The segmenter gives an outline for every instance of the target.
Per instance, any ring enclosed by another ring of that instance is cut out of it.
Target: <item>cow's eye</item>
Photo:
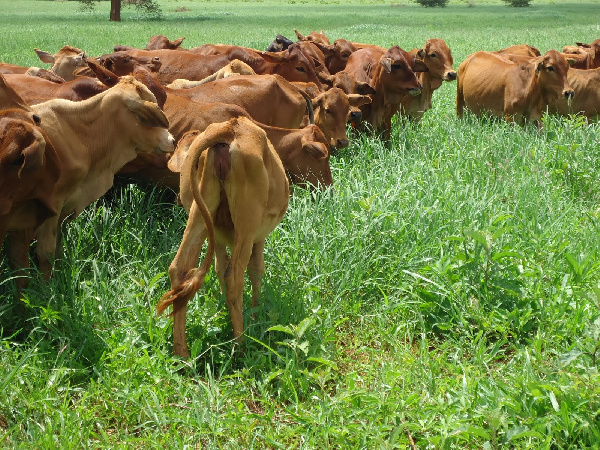
[[[433,53],[431,53],[430,56],[432,58],[437,58],[437,54]]]
[[[305,72],[305,68],[301,66],[297,66],[299,67],[296,67],[296,70],[303,73]]]
[[[392,68],[395,70],[400,70],[402,67],[402,65],[398,63],[394,64],[392,64]]]
[[[341,57],[345,59],[349,58],[350,54],[351,53],[343,53],[342,52]]]
[[[554,72],[554,67],[552,66],[548,66],[547,69],[549,72]]]
[[[329,108],[325,109],[325,113],[328,114],[332,114],[332,113],[331,109],[327,109]]]
[[[132,57],[128,56],[124,58],[124,62],[127,63],[132,59],[130,58]]]

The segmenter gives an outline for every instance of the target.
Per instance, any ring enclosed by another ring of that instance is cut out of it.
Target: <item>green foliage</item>
[[[531,0],[502,0],[510,6],[513,7],[527,7],[531,5]]]
[[[148,17],[157,18],[162,18],[162,12],[159,4],[157,0],[121,0],[121,4],[124,6],[133,6],[137,10]],[[81,5],[81,11],[92,11],[94,8],[101,0],[77,0]]]
[[[295,188],[284,220],[267,239],[265,276],[259,307],[252,309],[249,282],[244,294],[245,340],[235,355],[226,303],[213,270],[208,272],[204,288],[189,302],[187,328],[191,357],[186,361],[171,356],[172,318],[155,316],[155,303],[169,287],[167,269],[179,245],[187,218],[170,193],[128,184],[86,209],[78,218],[63,227],[64,250],[48,283],[31,270],[32,281],[20,300],[6,256],[0,256],[0,446],[10,448],[276,448],[597,448],[600,437],[600,239],[600,186],[595,181],[600,170],[600,126],[579,117],[544,117],[542,127],[523,126],[467,115],[460,121],[455,116],[456,83],[443,83],[420,123],[395,118],[390,142],[350,129],[350,146],[331,157],[335,189],[317,193]],[[468,10],[459,5],[437,12],[414,5],[393,8],[387,3],[354,1],[351,9],[323,3],[286,5],[287,15],[279,15],[276,2],[205,2],[161,0],[165,21],[136,20],[136,9],[127,8],[115,42],[115,24],[105,21],[109,2],[99,2],[93,12],[79,12],[77,2],[47,2],[40,17],[39,1],[0,0],[4,40],[0,41],[1,60],[11,63],[40,65],[32,47],[55,51],[68,42],[95,56],[110,52],[115,43],[144,46],[150,35],[185,36],[189,47],[211,41],[265,48],[275,31],[323,29],[330,37],[417,49],[431,36],[431,22],[452,49],[455,65],[486,43],[490,50],[525,41],[543,50],[573,42],[572,29],[589,30],[577,39],[592,42],[600,5],[547,4],[511,16],[511,34],[489,35],[511,14],[500,1]],[[464,28],[466,10],[472,26]]]
[[[449,1],[450,0],[414,0],[420,5],[426,7],[446,7]]]

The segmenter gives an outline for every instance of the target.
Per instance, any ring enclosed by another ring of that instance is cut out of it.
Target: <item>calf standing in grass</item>
[[[252,285],[253,306],[256,306],[264,270],[264,247],[266,238],[282,219],[287,209],[289,198],[289,185],[282,163],[263,130],[246,117],[238,117],[225,122],[212,124],[202,133],[196,136],[189,134],[180,141],[168,165],[172,170],[180,172],[180,199],[189,216],[183,238],[177,253],[169,268],[172,289],[163,296],[156,307],[159,314],[172,304],[174,320],[174,355],[189,357],[185,327],[187,303],[203,285],[205,276],[212,263],[213,253],[216,253],[216,272],[225,294],[232,322],[234,338],[239,342],[244,331],[242,310],[244,273],[247,268]],[[196,268],[203,243],[208,237],[208,249],[200,267]],[[226,246],[232,250],[229,256]]]

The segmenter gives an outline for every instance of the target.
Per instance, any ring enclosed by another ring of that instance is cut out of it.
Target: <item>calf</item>
[[[74,218],[88,205],[100,197],[112,186],[114,174],[128,162],[134,159],[139,152],[173,152],[173,139],[168,130],[168,120],[158,106],[155,97],[143,84],[129,76],[122,78],[116,86],[87,100],[76,102],[60,99],[51,100],[34,106],[34,111],[40,116],[42,127],[56,151],[61,172],[52,195],[51,206],[58,214],[44,221],[37,230],[37,253],[40,271],[48,278],[51,272],[51,262],[55,255],[61,223],[68,217]]]
[[[39,126],[32,120],[30,112],[20,109],[2,109],[0,113],[0,249],[6,237],[9,233],[9,260],[13,268],[26,268],[29,264],[29,245],[38,226],[50,217],[58,214],[50,199],[56,182],[60,174],[56,152]],[[26,277],[17,279],[17,286],[24,288],[26,284]]]
[[[453,59],[450,49],[442,39],[427,39],[425,46],[421,49],[414,49],[409,52],[412,58],[420,59],[427,67],[429,71],[417,73],[417,78],[422,86],[421,94],[415,96],[409,94],[402,96],[401,103],[400,112],[405,115],[416,120],[420,120],[424,112],[432,107],[432,98],[433,92],[441,86],[443,81],[452,81],[456,79],[457,74],[453,67]]]
[[[78,48],[67,45],[61,48],[55,55],[48,52],[36,48],[34,50],[42,62],[53,65],[49,70],[67,81],[75,79],[74,73],[78,68],[87,67],[86,60],[86,56],[84,52]]]
[[[374,46],[361,49],[351,54],[345,69],[335,75],[337,82],[343,80],[343,84],[333,84],[343,86],[345,91],[350,88],[358,88],[362,82],[374,90],[371,103],[365,105],[361,108],[363,120],[369,124],[375,131],[382,132],[385,138],[389,137],[391,128],[391,120],[393,116],[399,109],[401,100],[406,94],[420,95],[422,87],[414,72],[425,72],[429,70],[423,62],[414,59],[405,51],[396,45],[387,50]]]
[[[567,78],[569,83],[572,87],[575,94],[573,98],[569,100],[563,97],[558,98],[554,101],[550,102],[549,107],[550,112],[558,113],[562,115],[566,115],[580,113],[592,120],[597,120],[600,113],[600,68],[590,69],[580,69],[570,68],[567,73]]]
[[[216,254],[216,272],[226,297],[236,341],[241,342],[244,330],[242,307],[245,269],[252,281],[253,305],[256,306],[264,272],[264,253],[265,239],[284,217],[289,201],[289,185],[283,166],[265,132],[246,118],[238,118],[225,122],[212,124],[201,134],[180,143],[170,163],[172,169],[181,173],[180,199],[189,216],[181,244],[169,269],[172,289],[163,296],[157,305],[157,311],[160,315],[168,306],[173,305],[174,326],[174,354],[184,357],[189,357],[185,327],[187,303],[202,286],[207,272],[212,264],[213,254]],[[208,248],[200,267],[196,268],[203,243],[208,237]],[[188,153],[178,158],[178,152]],[[230,257],[226,247],[231,249]]]
[[[489,52],[475,52],[459,65],[457,93],[457,116],[462,117],[465,106],[477,115],[487,113],[519,122],[539,120],[548,104],[559,97],[573,98],[574,92],[568,81],[567,74],[569,67],[568,60],[553,49],[542,56],[516,63]]]

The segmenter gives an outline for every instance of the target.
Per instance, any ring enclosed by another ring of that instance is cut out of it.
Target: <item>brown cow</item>
[[[292,182],[304,186],[308,183],[325,187],[331,185],[331,176],[329,168],[329,140],[318,127],[310,125],[299,130],[279,127],[271,127],[258,122],[254,122],[264,129],[279,155]],[[198,102],[177,95],[154,82],[148,71],[136,71],[135,76],[149,87],[158,99],[170,123],[170,131],[179,141],[184,134],[192,130],[204,131],[211,123],[224,122],[236,117],[251,117],[249,113],[241,107],[233,104]],[[167,159],[160,155],[150,155],[142,154],[119,172],[137,178],[151,179],[156,184],[169,187],[176,191],[179,189],[179,176],[166,169]]]
[[[325,65],[328,69],[329,73],[333,75],[345,69],[346,65],[351,54],[358,50],[351,41],[343,39],[336,39],[332,45],[324,45],[315,43],[323,53],[325,57]]]
[[[168,39],[165,35],[155,35],[150,38],[148,43],[145,48],[147,50],[170,49],[172,50],[177,49],[183,49],[180,47],[185,37],[183,37],[173,40]]]
[[[34,50],[42,62],[49,64],[52,64],[50,71],[58,75],[67,81],[75,79],[74,73],[78,68],[87,67],[85,52],[75,47],[67,45],[61,48],[56,54],[52,54],[46,51],[35,49]]]
[[[32,111],[30,107],[19,95],[6,81],[5,75],[0,74],[0,110],[5,109],[19,109],[28,111]],[[38,124],[39,124],[39,119],[36,119]]]
[[[277,126],[284,128],[299,128],[303,122],[307,109],[310,108],[309,114],[312,115],[312,105],[310,99],[290,82],[277,75],[257,75],[249,76],[241,75],[239,76],[225,78],[187,89],[165,89],[168,95],[174,95],[191,99],[200,102],[223,103],[236,104],[242,107],[256,120],[267,125]]]
[[[61,174],[52,196],[52,206],[59,214],[43,222],[36,232],[39,269],[48,277],[51,272],[51,262],[56,251],[60,225],[67,217],[76,217],[84,208],[104,194],[112,186],[114,174],[124,165],[135,158],[137,153],[148,152],[173,152],[173,139],[168,130],[168,122],[163,112],[159,109],[154,96],[143,84],[129,76],[122,78],[116,86],[87,100],[76,102],[60,99],[52,100],[32,107],[41,118],[41,125],[57,152]]]
[[[590,69],[580,69],[570,68],[567,74],[567,78],[575,93],[574,97],[569,101],[562,97],[557,99],[549,104],[549,108],[550,112],[555,112],[564,115],[574,114],[578,113],[582,114],[591,120],[597,120],[600,114],[600,68]]]
[[[311,81],[321,85],[316,74],[313,61],[306,57],[298,45],[294,44],[284,52],[272,53],[265,52],[259,53],[240,47],[236,47],[227,53],[216,55],[203,55],[190,51],[158,50],[132,50],[125,52],[116,52],[102,57],[113,59],[126,56],[143,57],[159,57],[162,64],[158,74],[158,81],[165,85],[171,83],[177,79],[200,80],[214,73],[235,59],[242,61],[250,66],[258,74],[277,74],[291,81]]]
[[[582,43],[576,43],[578,48],[573,48],[573,46],[567,46],[563,47],[563,53],[568,57],[573,57],[574,61],[572,65],[573,68],[584,69],[591,69],[600,67],[600,39],[597,39],[590,44]]]
[[[490,52],[499,55],[516,62],[520,62],[523,58],[527,59],[541,56],[541,52],[535,47],[531,46],[527,44],[520,44],[516,45],[513,45],[496,51]]]
[[[32,121],[30,112],[19,109],[0,109],[0,250],[7,234],[9,235],[8,255],[12,267],[24,269],[29,266],[29,245],[38,226],[48,218],[58,213],[51,203],[51,196],[56,182],[60,174],[56,153],[51,143],[47,142],[43,131]],[[26,285],[26,277],[17,280],[17,286],[23,289]]]
[[[427,66],[419,60],[413,60],[409,54],[398,46],[394,46],[387,50],[375,46],[358,50],[351,55],[344,71],[339,72],[335,75],[336,81],[335,85],[339,85],[342,89],[355,88],[361,83],[367,83],[375,92],[372,96],[372,102],[361,107],[363,120],[371,125],[375,131],[382,131],[385,138],[389,137],[392,116],[398,111],[401,99],[405,94],[416,95],[421,93],[421,86],[414,72],[427,71]],[[347,80],[352,80],[353,86],[347,86]],[[344,79],[344,83],[336,84]]]
[[[242,306],[244,281],[246,268],[252,283],[253,303],[256,307],[264,270],[264,253],[265,239],[282,220],[289,202],[289,184],[282,164],[264,131],[244,117],[212,125],[190,143],[186,140],[179,145],[171,163],[172,169],[181,172],[180,200],[190,216],[178,251],[169,268],[172,289],[163,296],[157,305],[157,313],[162,313],[169,305],[173,305],[174,327],[174,355],[189,357],[185,328],[187,303],[203,285],[205,276],[212,263],[213,251],[216,255],[216,272],[226,297],[236,342],[241,342],[244,330]],[[196,268],[203,243],[208,238],[207,252],[200,267]],[[184,145],[189,147],[186,157],[178,158],[177,152],[186,152]],[[226,246],[232,250],[229,257]]]
[[[452,81],[456,79],[457,74],[453,67],[453,59],[450,49],[442,39],[427,39],[425,46],[421,49],[414,49],[409,52],[412,57],[420,60],[428,67],[428,72],[417,72],[417,78],[422,86],[422,90],[420,94],[415,96],[408,94],[402,97],[400,113],[417,120],[421,119],[423,113],[432,107],[432,98],[433,92],[441,86],[443,81]]]
[[[40,77],[28,75],[14,74],[6,74],[5,77],[7,83],[30,105],[38,104],[52,99],[59,98],[74,101],[79,101],[87,99],[106,90],[107,86],[95,78],[89,77],[79,77],[73,80],[60,83],[50,81]]]
[[[477,116],[487,112],[493,115],[521,122],[525,120],[538,121],[547,105],[558,97],[573,98],[574,92],[567,79],[568,61],[555,50],[551,50],[537,58],[516,63],[495,54],[481,51],[473,54],[460,64],[459,68],[457,92],[457,116],[462,117],[465,105]]]
[[[325,45],[330,45],[330,39],[325,35],[322,29],[321,32],[313,31],[307,35],[302,35],[299,31],[295,29],[295,33],[297,37],[298,41],[310,41]]]

